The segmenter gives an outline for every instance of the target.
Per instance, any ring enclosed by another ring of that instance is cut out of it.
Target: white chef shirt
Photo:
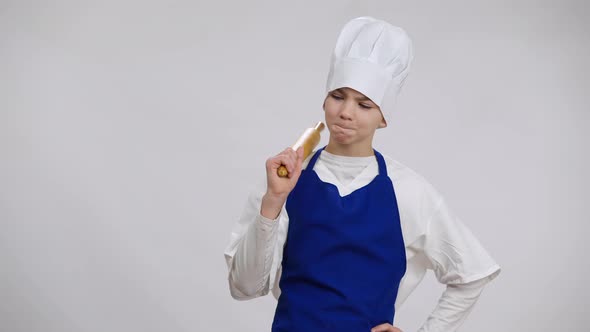
[[[433,270],[438,281],[447,285],[435,308],[418,332],[441,331],[454,331],[461,325],[480,295],[485,285],[499,274],[501,269],[472,233],[452,212],[442,197],[431,184],[413,170],[384,154],[388,175],[392,181],[397,201],[406,253],[407,263],[406,272],[400,283],[395,305],[396,311],[421,281],[428,269]],[[229,271],[229,285],[231,296],[240,301],[267,295],[270,289],[276,299],[280,296],[279,282],[282,270],[283,247],[286,240],[289,220],[285,205],[275,220],[263,217],[260,212],[262,198],[266,191],[266,177],[250,194],[245,207],[231,234],[230,241],[225,251],[225,256]],[[322,150],[313,170],[322,181],[334,184],[342,197],[372,182],[378,172],[378,165],[375,156],[365,157],[338,156]],[[302,163],[305,169],[313,153]]]

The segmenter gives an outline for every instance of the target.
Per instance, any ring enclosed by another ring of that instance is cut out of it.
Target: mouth
[[[349,130],[354,128],[352,128],[348,127],[336,124],[333,125],[339,128]]]

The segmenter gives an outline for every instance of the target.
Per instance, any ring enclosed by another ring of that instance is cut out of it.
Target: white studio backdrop
[[[485,290],[461,331],[583,331],[590,323],[586,310],[590,305],[588,288],[588,216],[583,207],[588,201],[590,73],[589,4],[585,1],[266,1],[0,1],[0,332],[269,331],[276,302],[272,296],[241,302],[230,298],[223,251],[252,186],[264,177],[264,160],[292,144],[304,129],[323,119],[322,103],[329,58],[340,28],[352,17],[371,15],[407,29],[414,42],[415,59],[391,125],[376,134],[376,148],[416,170],[434,185],[502,267],[502,273]],[[430,313],[443,289],[430,272],[396,315],[396,325],[407,331],[415,331]],[[325,131],[320,145],[328,143]]]

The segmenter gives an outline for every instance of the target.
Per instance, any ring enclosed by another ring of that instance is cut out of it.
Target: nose
[[[352,116],[354,111],[354,107],[353,103],[347,102],[345,102],[341,104],[341,108],[340,110],[339,117],[343,120],[352,120]]]

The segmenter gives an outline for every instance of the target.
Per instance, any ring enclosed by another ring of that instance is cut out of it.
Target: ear
[[[387,122],[385,120],[383,114],[380,122],[378,128],[383,128],[387,127]]]

